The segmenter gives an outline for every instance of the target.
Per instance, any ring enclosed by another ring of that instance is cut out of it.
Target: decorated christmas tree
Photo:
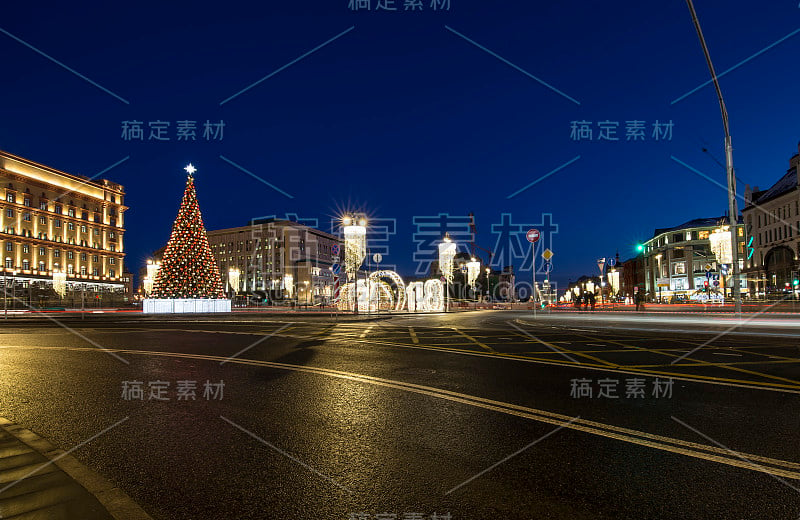
[[[188,173],[186,186],[182,201],[154,283],[152,297],[158,299],[177,299],[181,298],[206,299],[224,298],[225,296],[218,268],[210,247],[196,196],[193,174],[196,170],[190,163],[185,169]]]

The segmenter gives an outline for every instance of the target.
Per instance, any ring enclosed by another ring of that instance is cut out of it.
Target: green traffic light
[[[800,285],[800,280],[796,279],[793,280],[793,285],[796,286]]]
[[[644,249],[644,245],[642,244],[637,244],[636,248],[637,252],[642,252]]]

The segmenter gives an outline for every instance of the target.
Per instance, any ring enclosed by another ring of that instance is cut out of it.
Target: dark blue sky
[[[624,258],[657,227],[668,227],[696,217],[720,216],[727,210],[726,192],[672,160],[671,155],[725,184],[724,171],[701,149],[705,146],[722,162],[722,127],[711,84],[675,104],[670,103],[710,78],[685,2],[515,1],[450,0],[451,11],[432,11],[428,0],[422,12],[387,11],[349,11],[347,0],[250,3],[125,3],[5,5],[0,27],[128,101],[127,105],[4,34],[0,34],[0,148],[58,168],[91,176],[126,157],[130,158],[103,175],[126,186],[128,203],[126,244],[129,268],[136,272],[148,254],[167,240],[182,192],[185,163],[194,162],[200,202],[208,229],[242,225],[253,217],[291,212],[326,223],[341,208],[363,209],[373,216],[398,219],[387,260],[408,275],[414,270],[413,216],[477,214],[480,245],[496,247],[489,227],[510,212],[515,222],[536,223],[548,212],[560,228],[553,240],[555,278],[561,282],[596,270],[595,259],[619,252]],[[721,78],[730,114],[738,175],[744,181],[766,188],[784,173],[800,139],[798,94],[800,37],[798,33]],[[764,3],[698,0],[696,6],[718,73],[800,28],[798,0],[778,0]],[[167,142],[122,140],[121,121],[171,121]],[[222,141],[204,141],[200,126],[196,142],[175,141],[177,120],[226,121]],[[221,106],[220,102],[354,25],[352,31]],[[447,25],[578,101],[580,106],[450,32]],[[570,121],[593,121],[593,141],[570,140]],[[597,121],[619,121],[618,142],[598,141]],[[625,141],[627,120],[646,121],[646,141]],[[674,122],[672,140],[654,141],[651,126],[657,120]],[[220,154],[295,197],[288,198],[220,159]],[[579,155],[577,161],[509,200],[508,196]]]

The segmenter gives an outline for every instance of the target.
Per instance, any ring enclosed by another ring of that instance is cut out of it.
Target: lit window
[[[22,248],[22,252],[25,253],[29,253],[29,244],[23,244]]]

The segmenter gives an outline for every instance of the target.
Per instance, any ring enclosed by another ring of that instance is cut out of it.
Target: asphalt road
[[[530,312],[481,311],[443,315],[405,315],[360,321],[332,321],[326,316],[244,316],[169,320],[132,316],[15,320],[0,325],[0,414],[34,431],[66,450],[119,423],[72,454],[119,486],[156,519],[311,518],[371,518],[391,512],[399,519],[449,514],[452,519],[639,518],[800,519],[800,365],[796,318],[776,317],[736,321],[719,317],[560,314],[532,316]],[[178,399],[178,381],[196,381],[195,398]],[[169,384],[160,400],[155,398],[164,381]]]

